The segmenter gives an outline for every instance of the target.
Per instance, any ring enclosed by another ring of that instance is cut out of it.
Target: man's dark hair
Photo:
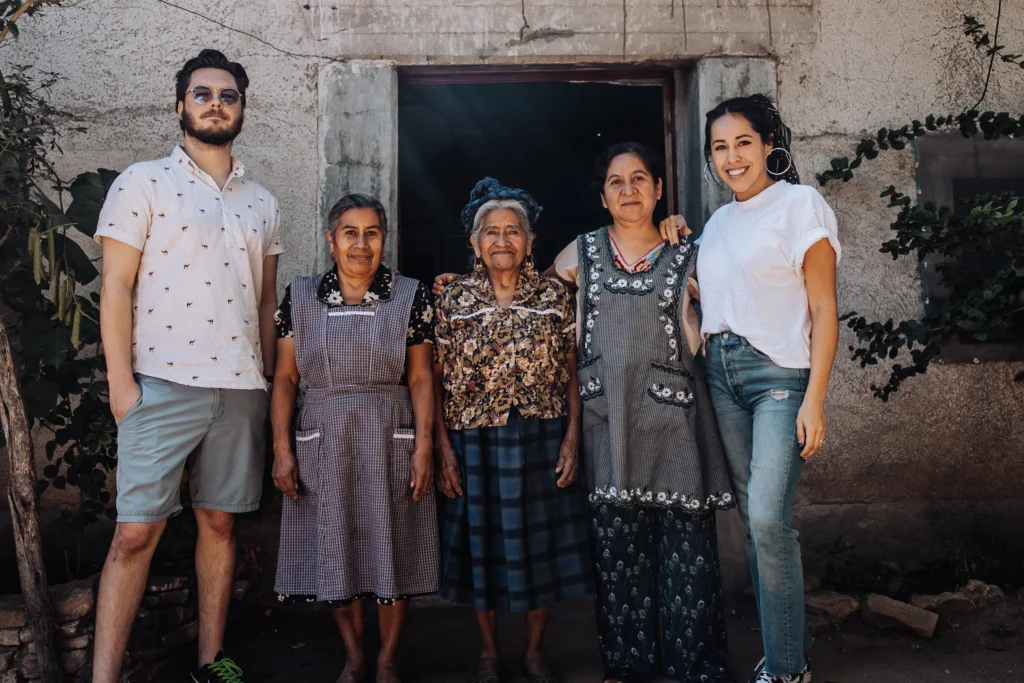
[[[347,195],[334,204],[330,210],[327,222],[326,232],[333,233],[345,212],[351,209],[362,208],[375,210],[378,216],[378,221],[384,235],[387,234],[388,229],[386,213],[383,204],[377,199],[368,195],[355,193]]]
[[[608,171],[612,161],[617,157],[626,154],[634,155],[639,159],[655,181],[663,180],[665,171],[661,155],[648,146],[637,142],[622,142],[610,146],[596,159],[593,184],[602,195]]]
[[[249,84],[249,79],[243,66],[236,62],[230,62],[223,53],[212,49],[204,49],[195,57],[188,60],[176,75],[176,104],[184,101],[187,95],[192,74],[199,69],[214,68],[226,71],[234,77],[243,109],[246,103],[246,91]]]

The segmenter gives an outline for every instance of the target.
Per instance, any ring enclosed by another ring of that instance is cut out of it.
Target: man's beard
[[[191,137],[204,144],[216,147],[223,147],[229,144],[240,134],[244,120],[244,111],[241,111],[233,125],[226,129],[202,130],[197,128],[195,119],[189,112],[184,112],[181,121],[183,130]]]

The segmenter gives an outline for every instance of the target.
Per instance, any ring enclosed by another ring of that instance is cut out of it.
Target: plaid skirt
[[[452,601],[472,604],[477,611],[500,609],[522,613],[550,605],[564,599],[592,593],[594,589],[589,549],[588,514],[581,479],[566,488],[558,488],[555,470],[566,425],[566,419],[524,419],[513,407],[506,425],[448,432],[459,459],[463,495],[452,499],[438,495],[441,519],[441,595]]]

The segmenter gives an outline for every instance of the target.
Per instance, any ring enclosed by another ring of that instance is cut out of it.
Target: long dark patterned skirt
[[[525,419],[513,408],[506,425],[449,432],[459,460],[464,495],[453,499],[438,495],[441,517],[441,596],[456,602],[471,603],[478,612],[499,609],[522,613],[594,591],[587,528],[589,515],[580,481],[560,490],[555,470],[566,425],[565,419]]]
[[[727,645],[714,513],[693,515],[677,509],[669,510],[607,504],[593,506],[593,535],[597,576],[597,622],[606,676],[629,683],[649,676],[660,669],[671,678],[688,683],[722,683],[733,680],[725,668]]]

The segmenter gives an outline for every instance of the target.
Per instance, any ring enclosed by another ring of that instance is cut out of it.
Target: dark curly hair
[[[615,158],[624,154],[631,154],[640,159],[646,169],[656,181],[664,181],[665,172],[664,163],[660,154],[650,147],[639,142],[624,142],[611,145],[598,157],[595,163],[595,168],[593,180],[593,185],[602,195],[609,167]]]
[[[486,177],[476,183],[471,193],[469,201],[462,210],[460,216],[461,221],[467,231],[472,229],[475,217],[480,207],[489,201],[496,200],[512,200],[518,202],[525,211],[531,227],[536,223],[543,208],[537,202],[531,194],[522,189],[503,186],[496,178]]]
[[[800,184],[800,179],[791,152],[791,131],[784,123],[775,105],[767,95],[757,94],[749,96],[734,98],[723,101],[706,114],[704,153],[706,163],[711,161],[711,130],[713,123],[726,114],[744,116],[761,138],[762,143],[773,145],[773,150],[766,159],[766,168],[771,177],[776,180],[785,180],[793,184]],[[774,150],[785,150],[785,153],[776,154]]]
[[[234,77],[239,94],[242,107],[246,106],[246,91],[249,84],[249,79],[243,66],[236,62],[230,62],[223,53],[212,49],[204,49],[195,57],[188,60],[176,75],[176,104],[185,101],[192,74],[199,69],[208,68],[214,68],[226,71]]]

